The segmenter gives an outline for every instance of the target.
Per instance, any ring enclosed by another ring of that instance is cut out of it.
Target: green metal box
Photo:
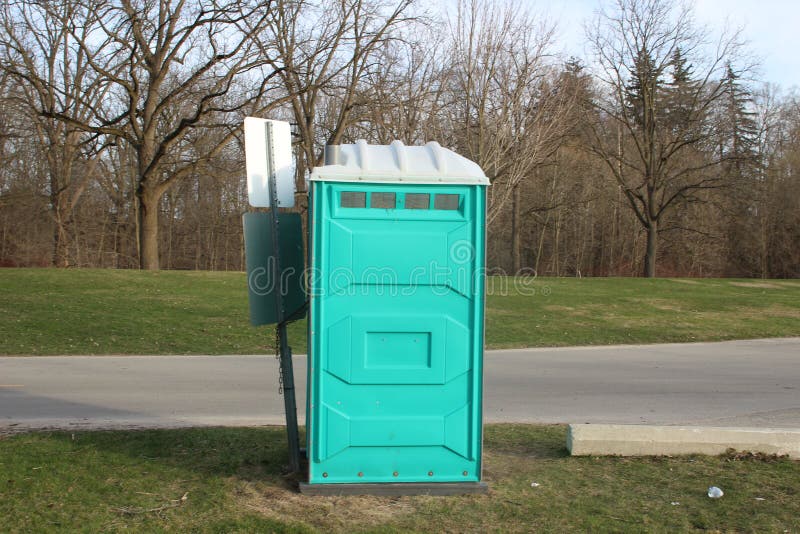
[[[406,147],[397,141],[387,146],[371,146],[362,142],[330,148],[327,164],[313,170],[310,181],[310,289],[307,439],[310,484],[436,482],[478,482],[481,474],[482,411],[486,177],[476,164],[432,142],[420,147]]]

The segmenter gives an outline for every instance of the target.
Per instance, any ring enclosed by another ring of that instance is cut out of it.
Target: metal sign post
[[[250,117],[244,119],[244,130],[248,199],[251,206],[258,208],[269,208],[268,212],[259,211],[244,213],[243,222],[251,325],[276,325],[276,350],[279,361],[279,391],[284,397],[290,466],[293,472],[300,472],[301,451],[299,439],[292,359],[287,334],[287,323],[305,316],[307,301],[304,285],[304,259],[301,215],[297,213],[280,213],[278,207],[294,207],[295,189],[290,127],[289,122]]]
[[[284,292],[282,274],[280,248],[280,232],[278,208],[278,199],[276,179],[276,171],[272,147],[268,147],[268,183],[270,202],[272,241],[274,245],[274,260],[272,264],[272,283],[277,284],[275,296],[277,324],[277,338],[280,361],[281,384],[283,391],[286,419],[290,467],[292,471],[296,473],[300,471],[300,448],[291,349],[288,344],[287,331],[287,323],[283,301]],[[267,143],[273,144],[273,126],[272,122],[265,122]]]

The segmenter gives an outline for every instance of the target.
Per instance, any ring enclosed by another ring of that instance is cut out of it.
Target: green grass
[[[226,354],[271,352],[273,344],[273,330],[267,327],[255,328],[249,326],[244,274],[220,272],[146,272],[126,270],[1,269],[0,282],[0,354],[38,355],[55,354]],[[513,287],[524,280],[493,277],[489,281],[486,327],[486,341],[489,348],[723,340],[800,335],[800,280],[643,279],[618,278],[538,279],[522,291]],[[289,328],[293,347],[296,353],[306,352],[305,322],[296,322]]]
[[[691,279],[593,278],[538,279],[532,286],[536,295],[522,295],[512,290],[515,279],[510,279],[508,295],[488,295],[486,325],[487,343],[490,348],[511,348],[523,346],[561,346],[709,341],[800,336],[800,280]],[[505,279],[490,279],[497,293]]]
[[[305,497],[296,493],[281,471],[286,453],[283,429],[201,429],[22,434],[0,438],[0,514],[3,532],[85,531],[314,532],[405,532],[658,531],[719,531],[796,532],[800,527],[799,462],[781,458],[739,459],[735,456],[654,458],[567,457],[564,426],[490,425],[486,430],[484,478],[490,485],[489,495],[449,497]],[[719,485],[726,494],[716,501],[705,496],[708,485]]]

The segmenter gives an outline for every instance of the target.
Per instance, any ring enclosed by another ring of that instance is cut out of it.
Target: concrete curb
[[[800,429],[741,428],[661,426],[639,425],[571,424],[568,429],[567,448],[573,456],[600,455],[643,456],[703,454],[712,455],[721,454],[731,449],[769,454],[787,455],[795,459],[800,459]]]
[[[752,345],[767,345],[779,343],[800,344],[800,337],[779,337],[773,338],[734,339],[729,340],[659,343],[614,344],[608,345],[589,345],[546,347],[529,347],[494,349],[485,349],[485,353],[491,353],[498,356],[504,353],[570,352],[579,351],[597,351],[608,349],[626,351],[634,351],[655,348],[663,350],[685,347],[693,347],[739,345],[747,344]]]
[[[484,349],[485,353],[491,356],[500,356],[506,353],[539,353],[612,350],[631,351],[654,348],[668,350],[672,348],[735,345],[749,344],[758,345],[768,345],[780,343],[800,344],[800,337],[779,337],[775,338],[760,338],[689,342],[594,345],[563,346],[555,347],[528,347],[493,349]],[[265,358],[274,358],[274,354],[263,354],[104,354],[82,355],[46,355],[12,354],[0,355],[0,359],[4,358],[59,359],[66,357],[77,359],[110,358],[154,358],[167,356],[178,359],[230,357]],[[305,353],[292,354],[294,358],[307,358]]]

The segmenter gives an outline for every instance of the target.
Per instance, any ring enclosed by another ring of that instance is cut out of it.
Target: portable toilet
[[[483,335],[486,196],[487,177],[475,163],[433,142],[420,146],[406,146],[397,140],[385,147],[360,142],[326,148],[325,165],[313,169],[310,178],[309,364],[306,426],[309,478],[304,491],[344,484],[395,483],[425,484],[484,490],[481,480]]]

